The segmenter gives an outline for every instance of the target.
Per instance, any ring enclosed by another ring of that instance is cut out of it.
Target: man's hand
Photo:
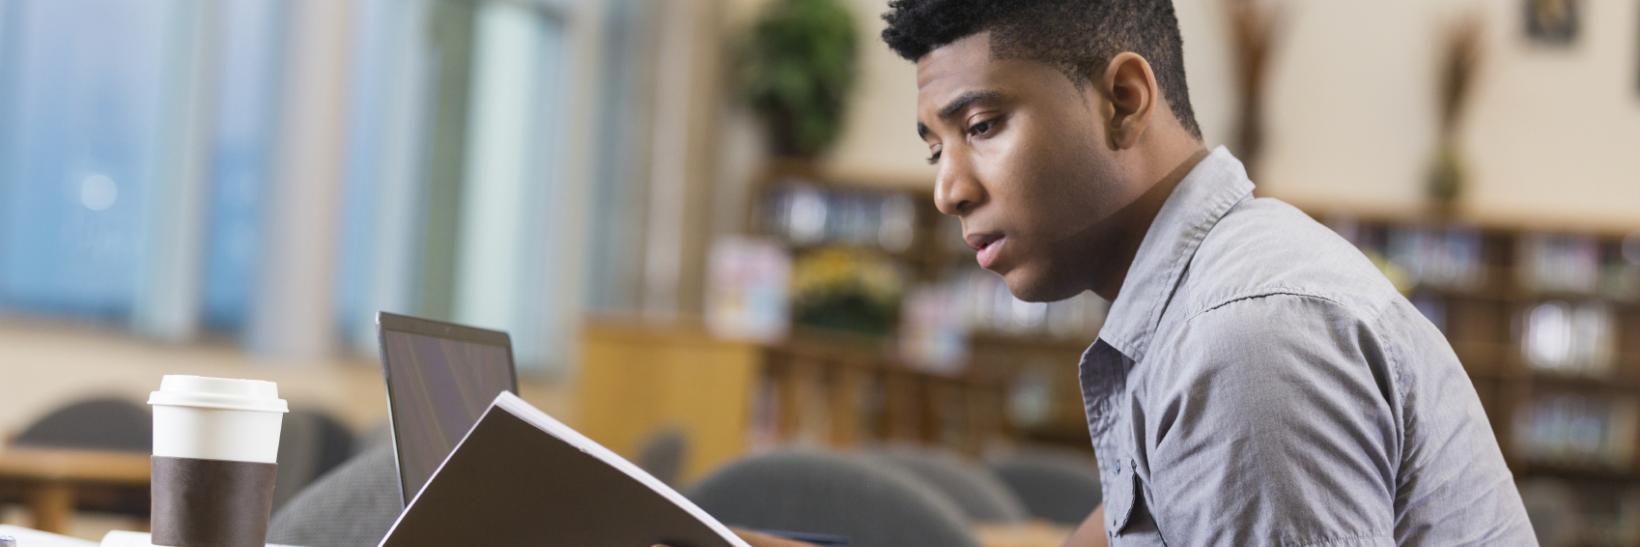
[[[774,537],[769,535],[746,531],[737,529],[733,531],[745,541],[753,547],[814,547],[812,544],[786,539]]]
[[[812,544],[779,538],[763,534],[736,529],[733,529],[734,533],[753,547],[814,547]],[[669,547],[665,545],[657,545],[653,547]]]

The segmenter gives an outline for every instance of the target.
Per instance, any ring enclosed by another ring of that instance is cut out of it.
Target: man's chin
[[[1030,271],[1018,268],[1001,275],[1011,294],[1017,299],[1026,302],[1053,302],[1066,299],[1076,295],[1080,290],[1074,287],[1062,286],[1047,281],[1039,276],[1030,275]]]

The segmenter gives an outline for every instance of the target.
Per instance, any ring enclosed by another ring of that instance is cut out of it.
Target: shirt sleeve
[[[1153,518],[1170,545],[1393,545],[1395,474],[1401,444],[1395,380],[1377,335],[1360,319],[1328,299],[1295,295],[1270,295],[1227,303],[1188,320],[1169,340],[1158,340],[1160,349],[1144,366],[1167,367],[1147,380],[1144,409],[1135,409],[1131,425],[1141,437],[1144,454],[1134,463]]]

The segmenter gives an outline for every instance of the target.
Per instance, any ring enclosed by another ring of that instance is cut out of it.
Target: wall
[[[1316,207],[1391,210],[1421,205],[1424,169],[1435,138],[1435,79],[1439,31],[1460,9],[1479,8],[1487,24],[1486,57],[1463,134],[1473,177],[1463,205],[1478,216],[1543,218],[1635,226],[1640,220],[1640,108],[1640,12],[1640,3],[1623,0],[1585,0],[1580,41],[1570,48],[1545,48],[1526,43],[1520,0],[1385,0],[1378,2],[1271,2],[1285,8],[1286,28],[1273,65],[1267,107],[1267,153],[1259,183],[1266,192]],[[849,0],[862,24],[862,72],[845,137],[827,161],[835,171],[868,173],[906,185],[932,180],[932,171],[923,161],[927,151],[911,130],[915,109],[915,67],[892,54],[879,40],[884,1]],[[1228,134],[1233,99],[1220,0],[1177,0],[1193,104],[1209,144],[1222,143]],[[732,11],[741,17],[764,2],[737,0]]]
[[[1626,223],[1632,227],[1640,223],[1640,133],[1640,2],[1621,0],[1585,0],[1583,41],[1572,51],[1535,50],[1520,43],[1521,11],[1486,2],[1491,19],[1507,21],[1491,28],[1490,48],[1499,54],[1495,64],[1487,67],[1489,81],[1476,98],[1474,122],[1465,133],[1481,190],[1476,192],[1474,205],[1481,210],[1525,214],[1551,209],[1557,214]]]
[[[1472,177],[1463,205],[1478,216],[1637,225],[1640,211],[1640,137],[1640,58],[1640,4],[1621,0],[1585,0],[1580,41],[1568,48],[1543,47],[1526,42],[1521,2],[1497,0],[1468,3],[1398,0],[1369,3],[1296,4],[1291,11],[1291,31],[1276,64],[1269,106],[1271,140],[1265,182],[1273,193],[1300,201],[1391,209],[1420,204],[1424,170],[1435,138],[1436,34],[1461,6],[1479,9],[1486,26],[1485,55],[1462,135]]]
[[[859,47],[861,71],[857,80],[855,96],[848,112],[843,139],[831,153],[829,165],[842,172],[862,172],[880,175],[891,180],[932,182],[934,169],[926,163],[928,148],[916,135],[916,82],[914,66],[887,48],[879,37],[885,25],[880,16],[886,9],[886,2],[874,0],[845,0],[854,10],[864,43]]]

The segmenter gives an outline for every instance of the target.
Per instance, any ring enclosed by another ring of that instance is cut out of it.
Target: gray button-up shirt
[[[1088,421],[1103,480],[1106,526],[1113,545],[1351,545],[1535,545],[1518,492],[1469,378],[1444,337],[1347,241],[1284,202],[1251,198],[1252,185],[1239,161],[1221,147],[1198,164],[1178,185],[1147,232],[1099,337],[1081,358],[1080,374]]]

